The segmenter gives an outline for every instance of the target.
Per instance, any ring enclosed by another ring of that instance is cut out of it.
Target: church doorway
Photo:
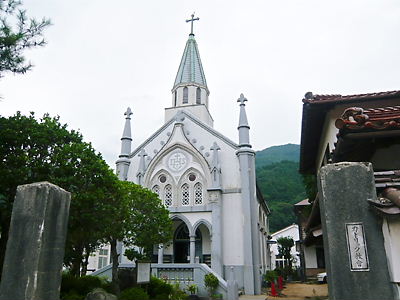
[[[189,231],[185,223],[182,222],[177,228],[175,232],[173,243],[174,263],[190,263],[190,240]],[[202,237],[201,233],[199,229],[196,230],[195,249],[195,256],[202,257]]]

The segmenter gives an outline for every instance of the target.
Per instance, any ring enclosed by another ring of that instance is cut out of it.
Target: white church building
[[[269,208],[257,189],[255,171],[255,152],[250,145],[249,128],[245,107],[246,98],[242,95],[237,100],[239,107],[238,142],[232,141],[213,128],[213,119],[209,110],[209,91],[201,61],[197,44],[192,30],[187,41],[174,83],[169,107],[165,108],[165,121],[160,128],[139,145],[136,149],[131,150],[132,137],[131,130],[131,111],[129,107],[125,114],[125,125],[122,138],[121,153],[116,163],[118,178],[139,184],[155,192],[170,212],[174,228],[173,240],[169,245],[156,247],[152,267],[159,269],[158,277],[161,273],[168,274],[168,267],[181,267],[186,263],[186,272],[197,265],[204,266],[209,271],[226,280],[229,272],[233,271],[239,286],[246,294],[261,294],[261,276],[270,264],[269,260],[270,256],[267,246]],[[91,258],[89,268],[96,269],[106,264],[106,258],[100,263],[99,254]],[[122,257],[121,264],[130,263],[126,257]],[[102,253],[109,253],[105,247]],[[236,122],[231,126],[237,126]]]

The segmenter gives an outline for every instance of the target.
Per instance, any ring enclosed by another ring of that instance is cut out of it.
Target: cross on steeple
[[[200,19],[197,17],[198,18],[194,18],[194,12],[191,16],[191,19],[185,21],[187,22],[191,22],[191,31],[190,35],[194,35],[193,32],[193,22]]]
[[[237,101],[238,102],[240,102],[240,105],[245,105],[244,102],[249,100],[246,99],[248,98],[245,98],[243,94],[241,92],[240,97]]]
[[[130,114],[131,116],[133,114],[131,109],[129,108],[131,107],[128,107],[126,112],[123,114],[127,116],[126,118],[130,118]]]

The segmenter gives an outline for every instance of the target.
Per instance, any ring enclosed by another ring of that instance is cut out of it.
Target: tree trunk
[[[85,276],[87,272],[87,267],[89,262],[88,261],[90,254],[89,250],[86,247],[85,249],[84,260],[82,264],[81,276]]]
[[[111,244],[112,269],[112,288],[115,295],[117,295],[118,298],[120,294],[119,280],[118,276],[118,272],[119,260],[118,262],[119,255],[117,252],[117,240],[115,239],[111,239],[110,246]]]
[[[80,277],[81,273],[82,260],[83,254],[83,246],[79,246],[74,249],[72,254],[71,265],[70,273],[74,276],[76,277]]]

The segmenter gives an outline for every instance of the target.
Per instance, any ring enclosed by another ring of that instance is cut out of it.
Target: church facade
[[[170,213],[174,228],[174,237],[171,244],[155,246],[153,262],[159,264],[207,264],[213,272],[226,279],[229,270],[233,270],[239,286],[247,294],[259,294],[261,290],[261,277],[269,265],[269,256],[267,244],[269,208],[257,189],[255,173],[255,153],[250,144],[248,123],[245,107],[246,98],[241,94],[238,100],[239,108],[238,144],[213,129],[213,119],[209,110],[209,91],[194,34],[191,32],[187,41],[173,87],[170,106],[165,109],[165,123],[153,134],[135,149],[131,149],[132,138],[131,129],[131,111],[129,107],[125,115],[125,122],[120,155],[116,163],[118,178],[142,185],[157,194]],[[121,263],[128,263],[124,256]]]

